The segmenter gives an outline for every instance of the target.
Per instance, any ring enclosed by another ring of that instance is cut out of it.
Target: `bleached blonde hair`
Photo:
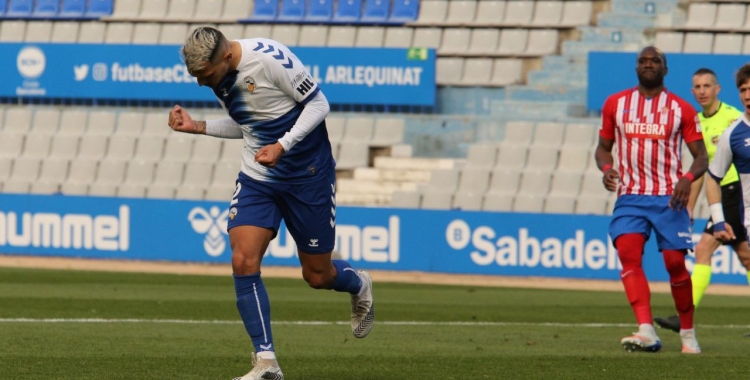
[[[192,73],[203,69],[207,63],[211,62],[218,50],[221,50],[221,45],[225,44],[227,40],[219,30],[211,27],[198,27],[190,33],[180,51],[180,54],[189,72]]]

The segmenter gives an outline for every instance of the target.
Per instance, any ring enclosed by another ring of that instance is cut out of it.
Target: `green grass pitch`
[[[265,279],[272,304],[273,330],[281,366],[287,379],[323,380],[430,379],[750,379],[750,339],[742,335],[750,331],[750,304],[746,298],[707,295],[697,313],[697,335],[705,353],[698,356],[681,355],[678,335],[660,329],[664,349],[659,354],[627,353],[619,346],[619,339],[637,328],[624,293],[440,286],[381,283],[375,279],[376,324],[370,336],[362,340],[352,338],[348,324],[349,302],[348,295],[309,289],[302,280]],[[14,269],[0,268],[0,380],[230,379],[250,370],[249,354],[252,348],[235,308],[232,278],[220,277]],[[669,295],[655,294],[652,300],[655,315],[669,315],[673,309]]]

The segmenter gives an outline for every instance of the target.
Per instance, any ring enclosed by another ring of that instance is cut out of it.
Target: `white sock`
[[[680,331],[680,335],[691,333],[695,336],[695,330],[693,329],[681,329]]]
[[[256,354],[258,359],[271,360],[276,360],[275,352],[273,351],[262,351]]]
[[[655,330],[653,325],[651,324],[640,324],[639,327],[639,333],[640,333],[651,336],[656,336]]]

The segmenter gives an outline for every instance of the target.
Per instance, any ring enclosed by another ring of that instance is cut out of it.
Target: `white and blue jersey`
[[[294,126],[306,103],[313,99],[320,90],[299,59],[285,46],[277,41],[261,38],[238,40],[242,49],[242,57],[236,70],[229,73],[214,91],[222,106],[242,131],[245,144],[242,154],[242,173],[255,180],[266,182],[299,183],[311,182],[333,171],[335,165],[331,152],[331,147],[324,121],[300,141],[292,149],[281,156],[275,168],[269,168],[255,162],[255,156],[258,150],[264,146],[275,143]]]
[[[733,163],[737,171],[742,192],[742,202],[740,207],[743,224],[747,230],[750,228],[750,224],[747,217],[749,211],[747,208],[750,203],[750,122],[745,113],[731,124],[722,134],[719,140],[716,152],[713,160],[709,166],[709,173],[718,183],[726,176]]]

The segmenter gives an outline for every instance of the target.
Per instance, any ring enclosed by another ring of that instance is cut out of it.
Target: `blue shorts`
[[[693,250],[692,234],[690,218],[686,208],[680,211],[674,210],[669,207],[670,196],[628,195],[623,195],[618,198],[614,208],[613,216],[609,228],[609,233],[613,243],[620,235],[634,233],[642,233],[648,240],[652,229],[656,232],[658,250]]]
[[[308,253],[328,253],[333,251],[335,240],[335,171],[331,169],[330,174],[325,174],[316,182],[301,184],[288,184],[257,181],[241,172],[236,183],[236,189],[230,206],[227,230],[237,226],[248,225],[272,229],[276,237],[282,217],[286,226],[297,245],[298,250]]]

